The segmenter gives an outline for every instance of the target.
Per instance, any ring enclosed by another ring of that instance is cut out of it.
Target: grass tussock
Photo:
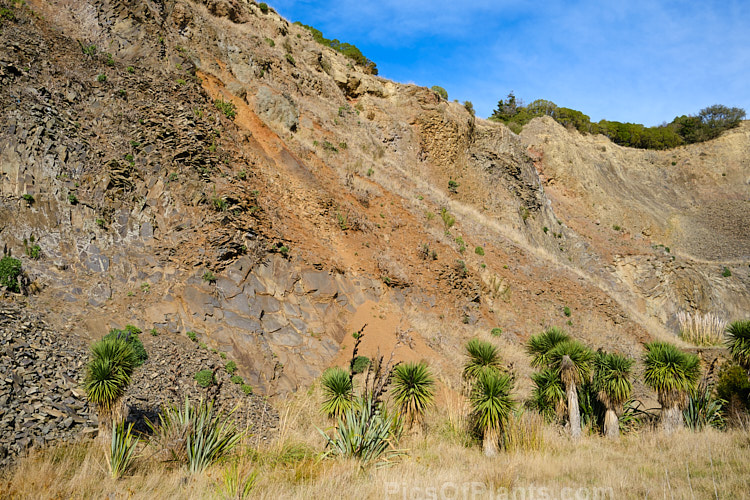
[[[699,312],[691,313],[683,311],[678,311],[677,316],[681,338],[687,342],[700,346],[716,345],[722,343],[727,325],[727,321],[722,319],[713,313],[700,314]]]
[[[319,409],[322,393],[314,388],[282,405],[280,426],[276,438],[266,443],[253,437],[251,428],[232,453],[200,473],[190,474],[186,467],[161,461],[147,453],[139,453],[130,470],[120,480],[111,478],[102,448],[96,441],[63,445],[32,453],[0,477],[0,489],[6,498],[102,498],[109,497],[141,499],[287,498],[411,498],[426,497],[433,488],[464,488],[468,493],[456,497],[485,498],[490,493],[544,487],[556,498],[564,488],[601,488],[607,495],[599,498],[640,498],[647,497],[702,498],[739,498],[746,494],[746,465],[750,459],[750,430],[740,429],[722,432],[709,428],[697,433],[684,430],[668,436],[656,430],[627,434],[615,441],[589,435],[574,443],[560,428],[546,423],[534,412],[515,413],[506,425],[502,449],[495,459],[483,456],[481,442],[471,437],[470,425],[462,415],[466,415],[466,398],[459,392],[440,387],[434,408],[425,415],[424,432],[405,434],[398,446],[404,453],[388,467],[363,467],[359,461],[343,459],[323,459],[325,442],[316,429],[330,428],[331,423]]]

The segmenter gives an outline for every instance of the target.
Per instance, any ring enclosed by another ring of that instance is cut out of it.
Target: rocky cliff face
[[[459,348],[469,336],[500,326],[505,354],[522,374],[530,370],[518,345],[546,325],[562,324],[591,345],[638,355],[643,340],[674,337],[673,320],[677,309],[712,310],[736,320],[748,311],[748,166],[747,125],[709,144],[661,153],[627,150],[599,137],[580,137],[547,120],[536,120],[518,137],[503,126],[474,118],[461,105],[444,101],[428,89],[394,83],[363,72],[342,55],[315,43],[307,31],[245,0],[30,0],[13,21],[4,20],[0,37],[0,172],[0,239],[23,263],[38,292],[29,299],[59,333],[89,340],[128,323],[173,334],[195,331],[201,341],[239,361],[240,373],[263,394],[280,394],[303,387],[340,358],[351,343],[349,333],[368,323],[365,351],[391,350],[397,331],[410,333],[413,343],[399,352],[401,358],[428,359],[450,377],[458,373]],[[33,236],[43,252],[38,261],[24,255],[24,242]],[[732,277],[721,277],[723,266],[731,267]]]

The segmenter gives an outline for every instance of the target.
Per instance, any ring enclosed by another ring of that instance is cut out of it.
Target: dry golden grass
[[[354,461],[320,459],[323,442],[316,429],[330,425],[318,411],[319,392],[312,388],[281,407],[282,422],[276,440],[261,446],[250,436],[235,456],[198,475],[190,476],[182,470],[140,458],[133,473],[117,481],[108,476],[101,447],[93,441],[44,450],[21,460],[14,469],[5,472],[0,483],[0,498],[127,498],[140,499],[225,498],[222,489],[224,472],[235,466],[244,473],[258,472],[251,498],[428,498],[434,491],[437,498],[488,498],[492,491],[497,499],[505,492],[522,489],[528,498],[545,492],[554,498],[579,492],[589,498],[709,498],[742,498],[749,490],[747,465],[750,461],[750,432],[744,430],[721,432],[710,430],[701,433],[679,432],[670,436],[655,432],[627,435],[615,443],[598,436],[588,436],[574,443],[557,428],[543,425],[532,417],[517,425],[537,433],[531,442],[490,460],[482,455],[480,444],[472,442],[460,413],[464,403],[455,391],[442,392],[426,419],[424,432],[406,435],[399,446],[407,453],[392,467],[363,469]]]

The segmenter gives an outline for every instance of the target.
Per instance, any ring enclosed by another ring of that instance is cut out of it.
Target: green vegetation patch
[[[5,256],[0,261],[0,286],[5,286],[9,291],[18,293],[20,290],[18,279],[22,271],[21,261],[10,256]]]
[[[303,27],[312,33],[314,40],[322,45],[330,47],[351,59],[357,64],[363,67],[369,73],[373,75],[377,75],[378,71],[375,63],[364,56],[360,50],[355,46],[345,42],[341,42],[337,39],[328,39],[324,37],[321,31],[313,27],[297,21],[293,24]]]
[[[519,133],[526,124],[536,117],[549,116],[562,125],[580,132],[604,135],[617,144],[629,147],[660,150],[673,148],[681,145],[702,142],[718,137],[722,132],[738,126],[746,115],[745,109],[717,104],[700,110],[697,115],[684,115],[674,118],[672,122],[652,127],[646,127],[642,124],[626,123],[604,120],[592,124],[589,116],[579,111],[559,106],[549,100],[539,99],[526,105],[511,92],[505,99],[498,102],[498,107],[488,119],[504,123],[515,133]]]

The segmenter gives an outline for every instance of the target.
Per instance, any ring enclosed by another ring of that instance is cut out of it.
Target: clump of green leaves
[[[194,375],[194,378],[199,385],[204,388],[211,386],[214,382],[214,375],[211,369],[205,369],[198,372]]]
[[[151,443],[156,449],[167,453],[173,461],[185,464],[190,473],[202,472],[209,466],[228,454],[237,444],[243,435],[231,422],[231,415],[216,411],[212,403],[201,400],[196,404],[190,402],[186,397],[184,407],[171,406],[165,408],[159,416],[159,425],[148,422],[152,435]]]
[[[563,308],[563,312],[566,317],[570,317],[571,315],[571,310],[568,306],[564,306]]]
[[[135,367],[141,366],[148,358],[148,355],[142,342],[138,336],[141,332],[140,329],[132,325],[126,325],[125,329],[112,329],[103,339],[120,339],[129,345],[133,351],[136,362]]]
[[[197,342],[197,336],[195,332],[191,331],[187,331],[186,334],[187,337],[194,342]]]
[[[97,81],[101,83],[106,82],[107,80],[107,78],[106,74],[99,74],[97,77]]]
[[[351,366],[351,372],[354,374],[358,374],[363,372],[368,367],[370,363],[370,359],[366,356],[360,355],[355,358]]]
[[[34,235],[30,235],[30,241],[25,238],[24,237],[23,242],[24,250],[27,256],[34,260],[38,260],[41,256],[41,249],[40,245],[34,243],[35,239]]]
[[[241,376],[237,375],[232,375],[234,376],[230,377],[230,381],[235,384],[244,384],[244,380]]]
[[[225,370],[226,370],[228,374],[232,375],[236,372],[237,368],[236,362],[234,361],[229,361],[225,366]]]
[[[349,374],[340,367],[336,367],[328,369],[324,372],[321,378],[321,384],[325,399],[321,409],[329,418],[336,419],[343,415],[345,411],[349,410],[352,406],[353,402],[353,387],[352,380]]]
[[[0,261],[0,286],[5,286],[9,291],[17,293],[20,292],[20,285],[18,279],[22,271],[21,261],[6,254]]]
[[[89,45],[84,45],[80,44],[83,53],[87,56],[92,57],[96,56],[98,51],[96,45],[93,44]]]
[[[121,422],[117,423],[113,422],[112,429],[112,436],[110,452],[107,458],[111,476],[116,479],[125,474],[131,467],[136,456],[135,453],[139,440],[132,432],[133,424],[129,423],[125,429],[125,422]]]
[[[443,87],[435,85],[436,86],[432,86],[430,90],[434,92],[444,100],[448,101],[448,92]]]
[[[249,395],[253,393],[253,387],[250,385],[246,384],[242,384],[241,386],[241,390],[247,395]]]
[[[724,277],[728,277],[732,276],[731,270],[727,267],[724,267],[722,272],[722,276]]]
[[[484,250],[481,246],[477,246],[475,249],[475,254],[479,255],[480,256],[484,256],[485,254]]]
[[[444,226],[446,232],[448,232],[453,225],[454,225],[456,221],[455,217],[450,214],[445,207],[441,207],[440,213]]]
[[[69,193],[67,198],[70,204],[73,205],[79,204],[78,203],[78,199],[75,193]]]
[[[269,11],[269,6],[264,2],[260,2],[258,6],[261,11],[263,14],[267,14]]]
[[[308,30],[312,35],[314,40],[322,45],[330,47],[346,56],[364,68],[369,74],[377,75],[378,71],[375,63],[365,57],[359,49],[355,46],[345,42],[341,42],[337,39],[331,40],[324,37],[322,32],[311,26],[308,26],[298,21],[293,24],[303,27]]]
[[[214,102],[214,106],[225,115],[228,119],[234,119],[236,115],[236,107],[234,103],[230,101],[226,101],[222,99],[215,99]]]

